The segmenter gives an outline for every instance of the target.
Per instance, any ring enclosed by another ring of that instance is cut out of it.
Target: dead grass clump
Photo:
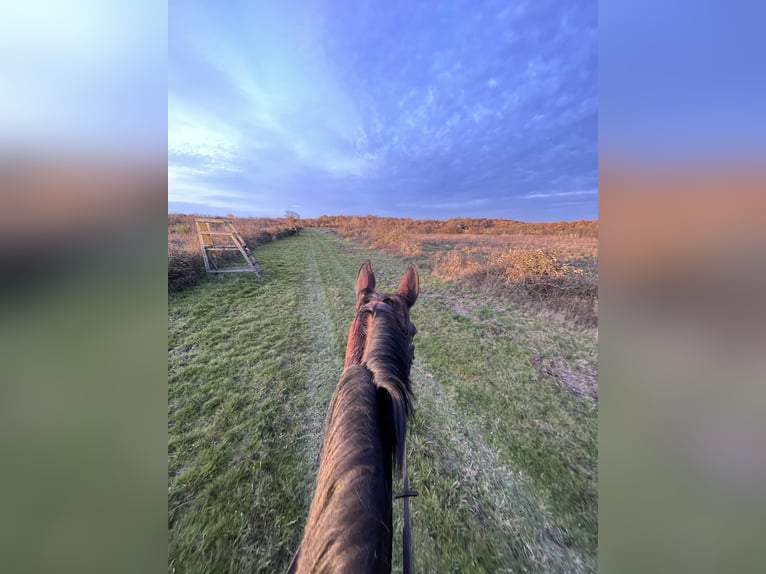
[[[582,325],[593,326],[597,325],[597,279],[595,275],[588,275],[582,269],[562,260],[556,253],[539,249],[531,250],[518,250],[512,249],[498,258],[499,267],[506,280],[506,288],[517,300],[533,302],[541,310],[546,309],[559,313],[566,319]]]
[[[565,238],[560,236],[538,235],[519,235],[453,234],[428,234],[418,233],[409,235],[412,239],[426,244],[434,250],[469,247],[477,247],[485,250],[514,248],[531,250],[540,249],[555,253],[558,257],[567,260],[579,258],[596,258],[598,254],[598,238]]]
[[[475,256],[467,250],[452,250],[444,252],[438,252],[434,254],[433,261],[433,273],[438,276],[452,280],[459,280],[467,277],[474,276],[482,271],[482,266]]]
[[[372,232],[372,239],[370,246],[375,249],[379,249],[390,254],[405,256],[411,256],[419,254],[421,251],[419,244],[413,241],[401,230],[394,228],[383,227],[379,228],[374,228]]]
[[[483,250],[476,248],[464,248],[435,253],[431,258],[433,274],[481,290],[505,294],[517,302],[532,307],[541,312],[551,312],[561,315],[565,320],[587,326],[595,326],[597,322],[597,277],[585,273],[581,268],[571,265],[554,252],[541,249],[503,249]]]
[[[598,400],[598,379],[597,372],[588,361],[580,360],[574,364],[574,368],[561,358],[557,357],[545,357],[540,356],[532,358],[531,363],[543,374],[553,378],[562,389],[575,398],[588,397]]]
[[[232,217],[233,223],[235,227],[246,243],[251,249],[264,244],[295,234],[300,228],[296,223],[285,218],[240,218]]]
[[[349,217],[341,220],[336,230],[337,234],[352,241],[362,243],[390,254],[408,257],[421,254],[421,247],[418,241],[414,240],[408,226],[408,220],[401,220],[389,218],[378,218],[370,216],[364,217]]]
[[[366,244],[369,244],[371,238],[368,231],[369,227],[359,222],[354,221],[353,218],[346,218],[337,228],[337,234],[340,236],[355,242]]]
[[[201,277],[205,275],[205,269],[197,236],[193,229],[193,216],[170,214],[168,218],[168,292],[177,292],[194,284]]]
[[[580,273],[580,270],[560,261],[554,253],[541,249],[516,249],[512,248],[506,252],[495,254],[491,263],[492,266],[499,266],[502,273],[506,279],[512,282],[536,283],[552,279],[561,278],[570,273]]]

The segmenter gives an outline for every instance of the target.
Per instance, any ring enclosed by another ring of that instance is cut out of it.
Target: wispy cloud
[[[522,4],[497,12],[482,4],[458,2],[448,14],[422,3],[414,7],[391,4],[373,9],[363,4],[341,10],[335,2],[322,0],[293,7],[236,0],[224,10],[213,4],[170,9],[171,26],[168,136],[171,194],[179,200],[236,204],[251,214],[303,205],[307,216],[353,209],[362,213],[395,213],[416,217],[464,215],[517,217],[524,199],[571,198],[593,207],[596,203],[596,0],[570,8]],[[553,208],[545,202],[526,202],[535,218],[547,218]]]
[[[248,195],[244,190],[233,190],[225,188],[208,170],[180,164],[168,163],[168,201],[173,202],[199,205],[204,206],[233,208],[243,206]]]
[[[541,198],[573,197],[582,197],[584,198],[596,196],[598,193],[597,189],[593,189],[589,190],[568,191],[560,192],[546,192],[548,193],[540,192],[529,193],[522,196],[526,199]]]
[[[214,173],[220,171],[237,171],[236,162],[239,153],[241,136],[237,130],[218,118],[204,112],[186,109],[176,98],[170,97],[168,108],[168,153],[171,166],[178,163],[187,165],[198,173]]]
[[[473,199],[469,199],[440,202],[419,203],[418,207],[431,210],[456,210],[471,208],[488,204],[490,200],[487,198],[477,198]]]

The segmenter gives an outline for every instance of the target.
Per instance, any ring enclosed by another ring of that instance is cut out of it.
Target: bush
[[[190,286],[197,282],[206,273],[200,248],[194,251],[179,249],[169,249],[168,256],[168,292],[177,292]]]
[[[596,277],[587,275],[580,269],[560,260],[554,253],[540,249],[481,250],[477,249],[463,249],[435,253],[432,259],[434,275],[482,290],[505,294],[520,304],[534,304],[540,310],[551,310],[561,314],[567,320],[584,325],[593,326],[597,324],[597,299],[598,293]]]

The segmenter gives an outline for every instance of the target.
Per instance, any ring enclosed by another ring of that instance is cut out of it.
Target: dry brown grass
[[[372,217],[339,217],[320,218],[307,223],[324,227],[332,224],[339,235],[391,254],[410,258],[436,275],[451,281],[481,290],[504,294],[516,302],[575,324],[593,326],[597,325],[598,255],[597,222],[563,222],[552,224],[541,224],[494,220],[453,220],[438,222]]]
[[[177,214],[168,214],[168,292],[176,292],[194,284],[206,274],[194,220],[197,215]],[[251,249],[297,232],[299,228],[294,222],[287,219],[261,218],[239,218],[230,216],[236,229]],[[234,255],[241,258],[239,254]]]
[[[516,302],[532,306],[537,310],[553,311],[567,321],[594,327],[597,322],[597,273],[581,260],[567,259],[555,251],[542,249],[513,248],[507,249],[496,247],[463,247],[463,248],[438,251],[431,255],[432,273],[451,281],[479,289],[507,295]]]
[[[427,234],[410,234],[409,239],[423,246],[425,250],[431,249],[435,250],[465,247],[478,247],[483,249],[494,248],[512,248],[533,250],[538,249],[548,250],[554,252],[560,257],[569,259],[573,258],[586,257],[596,258],[598,254],[598,238],[569,238],[552,235],[523,235],[513,234],[497,235],[475,234],[462,234],[458,235],[441,233]]]
[[[205,270],[200,247],[194,225],[194,216],[178,214],[168,214],[168,292],[177,292],[193,284],[205,274]]]
[[[493,218],[453,218],[446,220],[415,220],[404,218],[379,217],[370,215],[364,216],[324,216],[314,219],[303,220],[306,226],[340,229],[344,228],[358,228],[362,226],[368,229],[379,225],[398,228],[405,233],[416,234],[441,234],[462,236],[468,234],[491,235],[513,235],[559,237],[567,239],[585,238],[598,239],[598,220],[591,220],[548,222],[536,222],[530,223],[512,220]]]
[[[578,275],[583,271],[561,260],[555,253],[541,249],[523,249],[513,248],[505,252],[493,253],[491,264],[499,267],[508,281],[534,282],[563,278],[571,274]]]
[[[337,229],[337,233],[343,237],[366,244],[373,248],[395,255],[413,256],[421,253],[420,244],[411,238],[407,224],[404,220],[396,220],[377,218],[372,219],[366,218],[355,218],[351,217],[343,220]]]

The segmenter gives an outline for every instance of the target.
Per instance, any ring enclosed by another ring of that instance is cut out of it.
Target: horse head
[[[409,357],[406,374],[409,375],[409,367],[414,359],[413,339],[418,330],[410,319],[410,309],[417,299],[419,292],[419,278],[416,268],[410,263],[400,280],[395,293],[380,293],[375,290],[376,280],[369,259],[359,267],[355,284],[356,302],[355,306],[356,316],[350,327],[344,367],[366,363],[372,331],[376,325],[375,319],[380,315],[385,315],[394,320],[399,332],[403,338]],[[384,323],[390,326],[393,322],[387,318]]]

